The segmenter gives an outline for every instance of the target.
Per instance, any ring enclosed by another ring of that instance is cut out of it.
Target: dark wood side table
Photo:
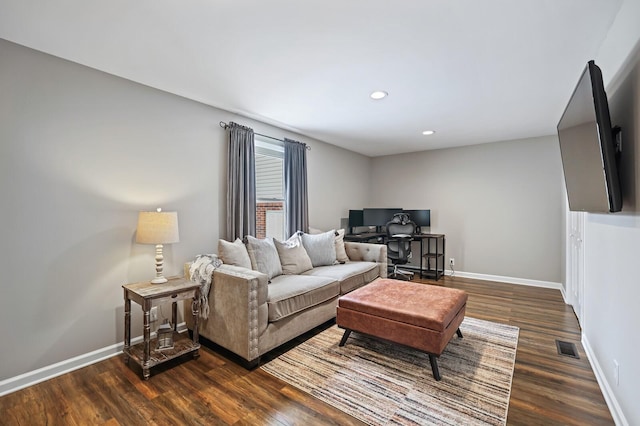
[[[194,359],[198,358],[200,345],[198,331],[200,284],[178,277],[174,277],[162,284],[153,284],[149,282],[142,282],[123,285],[125,305],[125,318],[124,359],[127,364],[130,358],[142,367],[143,379],[147,380],[150,376],[150,368],[170,360],[192,352]],[[150,326],[150,313],[151,308],[168,302],[172,302],[172,319],[174,343],[173,348],[165,349],[156,349],[157,339],[151,339]],[[189,338],[188,333],[177,333],[177,301],[192,299],[193,331],[193,338]],[[131,346],[131,300],[141,305],[143,312],[143,342]]]

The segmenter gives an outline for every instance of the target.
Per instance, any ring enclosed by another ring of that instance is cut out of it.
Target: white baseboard
[[[590,362],[596,378],[612,416],[616,425],[628,426],[629,424],[624,415],[602,369],[600,364],[591,347],[585,334],[583,332],[582,335],[581,342],[586,353],[589,361]]]
[[[514,284],[524,285],[562,290],[562,283],[544,281],[502,276],[482,274],[459,271],[455,271],[454,276],[481,280],[492,281]],[[450,276],[451,274],[451,270],[447,270],[445,275]]]
[[[567,295],[566,295],[564,286],[561,285],[560,289],[563,299],[565,303],[565,304],[573,306],[573,304],[569,302]]]
[[[67,373],[104,360],[122,353],[124,342],[119,343],[84,354],[47,366],[0,381],[0,397],[2,396],[39,383]],[[178,331],[183,333],[187,328],[185,322],[178,324]],[[132,344],[136,344],[142,342],[143,336],[132,338]],[[152,333],[153,338],[156,333]]]

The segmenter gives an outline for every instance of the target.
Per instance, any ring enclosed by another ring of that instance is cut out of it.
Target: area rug
[[[353,332],[343,348],[338,345],[344,331],[335,325],[309,339],[261,367],[265,371],[282,380],[371,425],[413,424],[424,425],[437,424],[462,425],[504,425],[506,421],[519,332],[517,327],[466,317],[460,328],[464,338],[453,337],[438,360],[442,380],[438,382],[433,377],[428,355],[422,352]]]

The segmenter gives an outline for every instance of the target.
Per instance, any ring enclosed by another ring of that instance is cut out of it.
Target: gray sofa
[[[267,274],[245,267],[224,264],[214,271],[209,297],[209,318],[199,320],[199,335],[238,355],[241,363],[250,368],[259,364],[261,355],[335,317],[338,297],[387,274],[387,254],[385,245],[345,242],[344,247],[348,261],[325,266],[318,266],[299,274],[282,274],[269,279]],[[193,328],[191,315],[185,315],[189,329]],[[185,313],[190,309],[185,302]]]

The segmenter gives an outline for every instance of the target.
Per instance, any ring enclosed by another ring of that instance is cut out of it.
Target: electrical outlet
[[[450,258],[450,266],[454,266],[455,264],[455,260],[454,258]]]
[[[154,322],[157,321],[158,317],[157,307],[152,307],[150,311],[150,322]]]
[[[619,365],[616,359],[613,360],[614,370],[614,378],[616,386],[620,385],[619,384]]]

